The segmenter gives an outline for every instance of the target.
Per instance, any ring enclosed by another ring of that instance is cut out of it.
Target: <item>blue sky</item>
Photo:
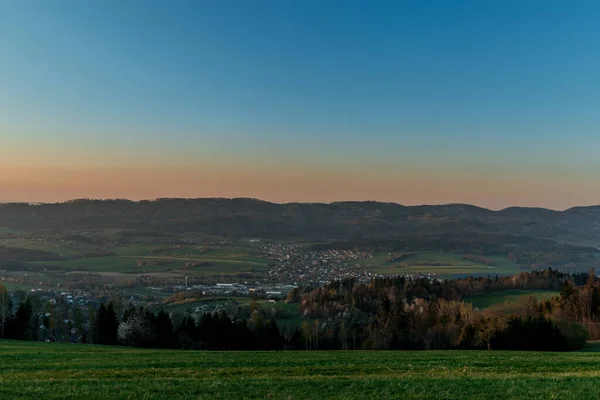
[[[536,202],[558,207],[571,203],[600,202],[600,196],[588,191],[600,166],[595,150],[600,148],[600,41],[600,3],[589,1],[254,1],[7,1],[0,3],[0,103],[0,133],[5,144],[0,151],[4,166],[119,168],[134,164],[154,167],[183,166],[202,169],[207,161],[225,170],[246,168],[302,170],[304,174],[347,170],[368,172],[369,179],[380,176],[430,178],[450,173],[474,175],[480,180],[509,179],[514,174],[531,181],[580,182],[587,198],[546,202],[546,193],[538,200],[513,196],[507,203]],[[410,198],[411,202],[477,201],[487,204],[485,198],[441,194]],[[368,194],[343,190],[340,194],[366,199]],[[392,192],[392,200],[403,202],[402,192]],[[334,193],[322,198],[315,194],[314,200],[335,200]],[[36,155],[31,159],[22,159],[25,151]],[[26,177],[35,184],[34,171]],[[275,194],[274,200],[288,200]]]

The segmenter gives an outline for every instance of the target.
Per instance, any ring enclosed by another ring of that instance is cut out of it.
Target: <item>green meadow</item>
[[[108,249],[114,255],[103,257],[91,257],[57,261],[43,261],[30,263],[33,267],[43,265],[55,267],[65,271],[75,271],[131,273],[184,272],[186,275],[204,277],[218,277],[222,275],[235,275],[241,272],[260,272],[266,270],[272,262],[252,248],[241,246],[215,248],[193,245],[176,246],[151,242],[149,238],[128,238],[137,241]],[[518,265],[512,263],[505,257],[486,257],[493,260],[495,265],[491,266],[482,263],[464,259],[462,254],[447,252],[424,251],[398,262],[389,262],[389,254],[384,252],[378,253],[372,258],[350,261],[349,264],[360,264],[371,272],[385,275],[419,273],[433,273],[446,277],[457,277],[469,275],[509,275],[522,272]],[[0,237],[0,245],[14,247],[47,251],[67,257],[72,257],[86,253],[92,253],[99,249],[94,246],[60,240],[49,237],[45,239],[29,237]],[[185,264],[206,262],[210,265],[201,265],[188,268]],[[141,267],[137,266],[138,261],[145,261],[145,265]]]
[[[169,350],[143,350],[127,348],[0,341],[0,398],[40,400],[74,398],[97,399],[381,399],[570,399],[597,398],[600,375],[600,352],[552,353],[467,351],[364,351],[227,352],[206,352]]]
[[[551,298],[559,295],[559,291],[541,290],[506,290],[504,291],[468,297],[463,300],[470,302],[476,307],[480,309],[495,310],[511,310],[517,308],[521,308],[525,306],[530,297],[534,297],[537,301],[548,300]]]
[[[379,253],[370,259],[361,260],[359,263],[369,269],[369,271],[380,274],[432,273],[448,277],[452,276],[475,275],[510,275],[522,272],[516,264],[512,263],[505,257],[492,256],[488,258],[494,261],[494,266],[485,265],[485,264],[463,259],[464,254],[445,252],[424,251],[420,252],[399,262],[389,262],[389,257],[388,253]]]
[[[164,272],[169,272],[191,276],[208,277],[218,277],[222,275],[236,275],[240,272],[246,272],[250,271],[259,272],[265,270],[270,260],[260,257],[256,252],[242,248],[204,249],[200,247],[188,246],[175,247],[145,243],[133,243],[112,249],[113,255],[101,257],[90,257],[56,261],[42,261],[29,263],[33,266],[50,266],[59,268],[65,271],[81,271],[111,273],[142,274]],[[50,243],[32,242],[25,239],[8,240],[3,244],[15,247],[29,248],[57,252],[56,246]],[[63,246],[61,252],[73,256],[73,251]],[[186,264],[208,262],[208,265],[185,266]],[[144,261],[143,265],[139,266],[137,261]]]

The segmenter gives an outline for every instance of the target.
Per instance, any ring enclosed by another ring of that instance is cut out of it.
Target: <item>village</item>
[[[223,274],[208,278],[199,278],[185,274],[168,276],[150,272],[141,274],[81,272],[63,274],[61,280],[51,271],[0,271],[0,281],[10,287],[22,289],[11,292],[16,296],[34,295],[41,302],[51,306],[59,304],[66,308],[96,306],[103,301],[118,299],[122,304],[159,309],[168,303],[171,296],[178,294],[187,299],[230,299],[226,301],[210,302],[201,306],[201,312],[213,312],[234,299],[253,298],[268,302],[278,302],[285,301],[289,292],[298,287],[318,287],[330,282],[351,279],[364,283],[383,276],[367,266],[374,256],[372,252],[362,249],[335,249],[315,250],[310,246],[299,244],[265,242],[258,240],[242,243],[226,241],[213,242],[209,248],[228,249],[250,248],[257,256],[269,261],[263,269],[258,269],[252,274]],[[402,274],[411,279],[442,280],[439,276],[429,273]],[[14,297],[14,304],[18,303],[21,299]]]

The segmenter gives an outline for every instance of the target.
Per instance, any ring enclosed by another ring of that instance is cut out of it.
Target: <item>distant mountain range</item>
[[[382,238],[415,235],[446,234],[497,234],[547,239],[562,243],[600,247],[600,206],[577,207],[562,211],[539,208],[513,207],[496,211],[465,204],[406,206],[393,203],[371,202],[298,203],[278,204],[252,199],[241,198],[231,199],[208,198],[204,199],[162,199],[150,201],[106,200],[75,200],[63,203],[45,204],[8,203],[0,205],[0,225],[21,231],[44,230],[139,229],[178,233],[191,232],[226,237],[254,237],[276,239],[339,240],[366,238]]]

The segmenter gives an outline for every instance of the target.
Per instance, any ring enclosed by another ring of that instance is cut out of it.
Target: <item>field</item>
[[[30,265],[41,269],[44,265],[58,268],[64,272],[79,271],[101,273],[105,276],[110,276],[119,277],[123,274],[134,274],[167,273],[171,276],[183,276],[215,278],[226,276],[236,277],[238,273],[251,271],[260,273],[265,270],[269,261],[265,258],[258,257],[256,253],[248,249],[235,247],[219,249],[185,246],[170,249],[166,246],[162,246],[155,244],[134,243],[112,249],[114,255],[101,257],[91,257],[68,260],[31,262]],[[0,243],[9,246],[51,251],[68,256],[76,253],[65,245],[59,249],[55,243],[48,242],[40,243],[28,241],[24,239],[10,239]],[[189,263],[200,263],[207,261],[209,265],[185,266]],[[157,249],[162,248],[167,250],[156,253]],[[137,265],[142,260],[143,265]]]
[[[480,309],[486,309],[490,311],[502,311],[505,313],[509,313],[524,306],[530,297],[535,297],[537,301],[547,300],[559,294],[557,291],[537,290],[508,290],[500,292],[492,293],[475,296],[465,298],[464,300],[470,302],[476,307]]]
[[[413,399],[570,399],[597,398],[600,361],[600,353],[592,352],[560,353],[501,352],[472,351],[370,352],[209,352],[142,350],[119,348],[20,342],[0,342],[0,381],[0,398],[45,400],[71,398],[100,399],[374,399],[392,398]]]
[[[463,254],[444,252],[418,252],[417,254],[399,262],[392,263],[388,261],[389,257],[388,253],[378,253],[372,258],[359,262],[370,270],[368,271],[383,274],[433,273],[443,276],[463,276],[470,275],[474,276],[501,275],[510,275],[522,272],[516,264],[510,262],[507,258],[501,257],[485,257],[494,261],[494,266],[485,265],[485,264],[463,259]],[[399,263],[402,267],[396,267]]]
[[[134,274],[166,273],[181,277],[182,274],[215,280],[226,278],[236,279],[241,272],[251,279],[259,278],[272,262],[252,248],[243,246],[214,247],[197,245],[184,245],[176,246],[158,242],[164,239],[159,237],[127,237],[128,244],[115,245],[118,236],[113,232],[105,231],[95,238],[112,244],[106,247],[61,239],[61,236],[20,236],[0,237],[0,245],[10,247],[41,250],[76,259],[56,261],[41,261],[29,263],[33,270],[48,266],[60,271],[82,271],[107,273]],[[492,266],[464,259],[462,254],[447,252],[424,251],[399,262],[390,262],[388,253],[378,253],[372,258],[353,261],[349,259],[349,264],[360,264],[372,273],[387,275],[392,274],[433,273],[447,277],[458,277],[470,275],[509,275],[522,272],[518,265],[511,263],[506,257],[487,257],[495,262]],[[113,255],[101,257],[74,258],[83,254],[110,251]],[[185,264],[206,262],[210,265],[189,266]]]
[[[30,250],[39,250],[51,253],[46,259],[40,258],[28,261],[22,271],[31,274],[37,272],[68,285],[71,279],[88,281],[93,278],[83,277],[90,273],[101,278],[102,282],[117,283],[132,282],[140,276],[150,274],[160,279],[170,279],[174,282],[184,283],[184,276],[205,283],[228,282],[262,281],[271,261],[259,254],[255,249],[245,246],[228,246],[176,245],[160,242],[161,237],[127,237],[128,244],[118,244],[119,236],[107,230],[98,236],[66,236],[56,235],[0,236],[0,246]],[[107,245],[81,243],[93,239]],[[39,283],[29,280],[32,287],[40,287]],[[65,238],[85,238],[77,241]],[[55,260],[59,256],[66,257],[62,260]],[[80,274],[77,278],[72,274]]]

